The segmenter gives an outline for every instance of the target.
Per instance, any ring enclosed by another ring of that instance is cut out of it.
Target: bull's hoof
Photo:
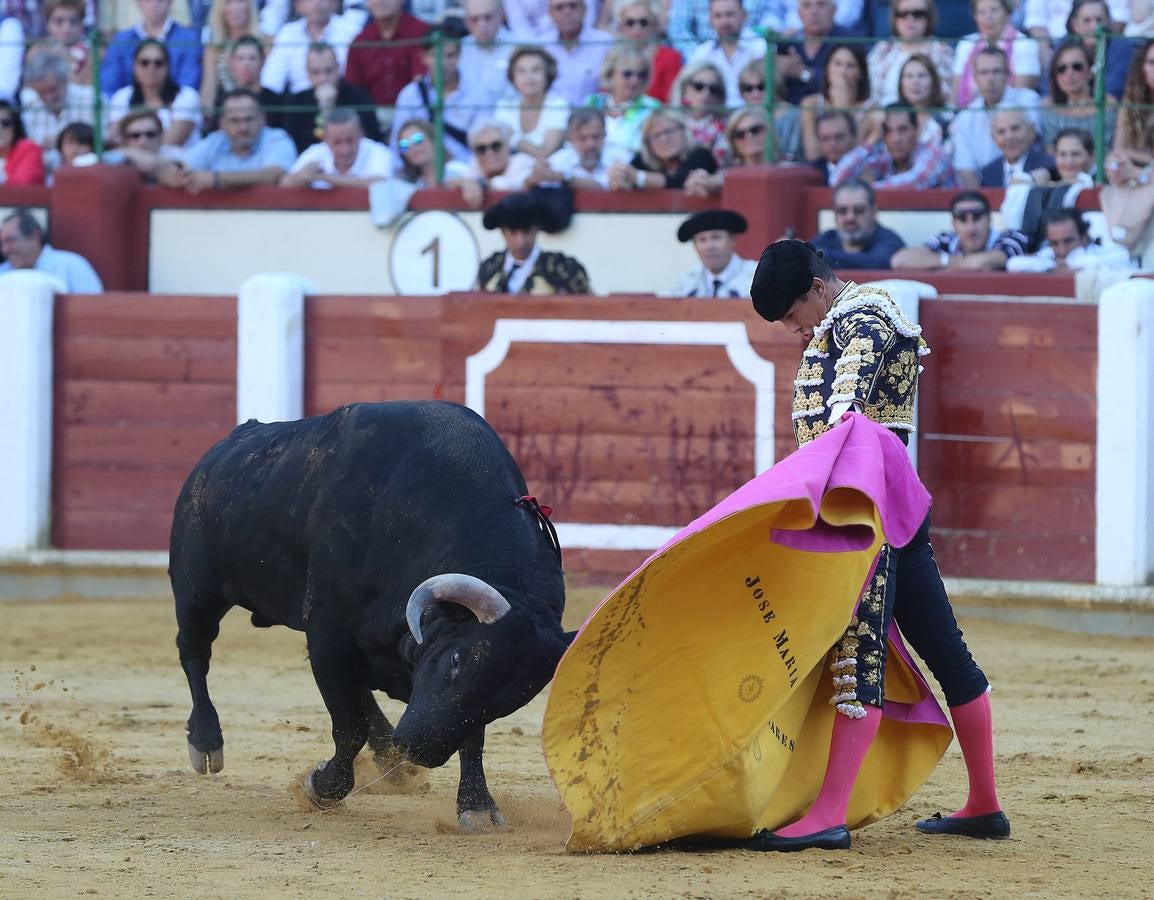
[[[188,746],[189,758],[194,770],[202,775],[209,773],[215,774],[221,772],[224,766],[223,757],[223,747],[208,751],[198,750],[190,740]]]
[[[501,811],[495,807],[491,809],[475,810],[465,810],[458,815],[459,828],[466,833],[473,833],[489,829],[490,827],[503,828],[507,827],[507,823]]]
[[[303,786],[308,799],[317,809],[326,810],[335,807],[349,794],[353,786],[353,778],[351,770],[346,778],[333,772],[328,761],[318,765],[305,776]]]
[[[308,799],[317,809],[324,810],[332,809],[340,803],[342,798],[333,799],[321,796],[317,791],[314,784],[314,779],[317,769],[314,769],[307,774],[303,783],[305,792]]]

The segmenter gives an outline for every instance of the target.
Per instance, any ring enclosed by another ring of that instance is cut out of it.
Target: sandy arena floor
[[[578,856],[566,854],[567,816],[552,787],[539,746],[544,697],[490,728],[486,759],[492,789],[512,825],[509,831],[476,835],[458,834],[454,810],[456,762],[404,784],[360,792],[332,813],[301,812],[289,792],[295,776],[329,754],[328,720],[305,661],[303,636],[284,629],[254,630],[240,610],[226,617],[210,681],[226,734],[225,772],[213,777],[195,775],[188,764],[183,726],[190,704],[175,652],[172,607],[164,603],[1,604],[0,753],[5,784],[0,806],[0,895],[7,897],[127,896],[626,897],[836,896],[1031,897],[1154,897],[1154,642],[1081,636],[971,621],[967,633],[995,686],[1000,777],[1015,839],[991,843],[918,836],[911,827],[918,817],[963,801],[964,773],[955,744],[931,781],[901,812],[856,834],[851,852],[780,855],[654,852],[631,856]],[[601,594],[589,590],[573,592],[569,617],[576,624]],[[390,702],[385,709],[395,722],[400,706]]]

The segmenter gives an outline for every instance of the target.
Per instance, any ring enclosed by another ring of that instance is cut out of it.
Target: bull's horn
[[[480,579],[466,574],[450,573],[432,577],[421,583],[412,593],[406,606],[406,621],[418,645],[424,641],[421,632],[421,617],[426,607],[437,602],[453,602],[468,608],[482,624],[489,624],[498,620],[510,610],[510,604],[496,589]]]

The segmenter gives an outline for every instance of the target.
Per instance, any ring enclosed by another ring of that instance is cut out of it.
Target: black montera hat
[[[551,212],[548,208],[529,193],[523,192],[508,195],[485,211],[482,222],[485,229],[490,230],[503,227],[515,229],[525,229],[536,227],[548,230],[553,220]]]
[[[771,244],[762,253],[753,278],[751,288],[751,297],[755,309],[760,316],[770,322],[778,321],[786,315],[794,302],[811,290],[814,276],[812,261],[823,257],[823,253],[811,243],[793,239],[785,239]]]
[[[746,232],[748,228],[748,223],[744,216],[734,211],[723,209],[699,211],[686,219],[679,228],[677,234],[678,239],[681,243],[685,243],[701,232],[715,230],[723,230],[735,234],[741,234]]]

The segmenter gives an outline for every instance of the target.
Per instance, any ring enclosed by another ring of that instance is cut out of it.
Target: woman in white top
[[[969,104],[978,94],[974,73],[977,54],[991,43],[1006,52],[1009,64],[1011,85],[1020,88],[1037,89],[1041,74],[1041,59],[1038,43],[1021,32],[1009,21],[1014,7],[1012,0],[971,0],[971,9],[978,27],[978,31],[961,39],[957,44],[954,60],[954,85],[956,106],[961,108]]]
[[[508,78],[517,93],[517,97],[501,99],[496,106],[493,117],[506,124],[512,129],[511,148],[543,162],[562,145],[570,109],[568,102],[559,96],[548,92],[557,76],[557,62],[551,54],[541,48],[524,46],[516,49],[509,59]]]
[[[890,6],[890,28],[893,39],[879,42],[870,49],[868,56],[868,67],[874,102],[883,107],[897,101],[899,89],[899,73],[906,60],[916,54],[923,54],[931,60],[946,91],[947,96],[952,95],[949,89],[955,51],[949,44],[934,37],[938,21],[938,12],[935,0],[893,0]]]
[[[149,108],[156,112],[164,127],[163,143],[167,145],[190,147],[199,140],[202,117],[199,94],[191,88],[178,85],[171,76],[169,54],[164,44],[154,39],[145,39],[136,48],[133,59],[133,82],[115,92],[109,101],[108,114],[108,140],[113,141],[117,134],[117,124],[130,109]]]
[[[649,82],[651,73],[649,58],[642,49],[630,44],[619,44],[610,49],[603,61],[601,75],[604,91],[590,96],[585,105],[600,109],[604,112],[607,143],[626,149],[632,154],[638,152],[641,146],[641,129],[647,117],[662,104],[644,93]]]
[[[398,134],[398,148],[400,156],[397,177],[414,184],[419,188],[429,188],[438,186],[436,167],[435,134],[431,123],[422,119],[411,119],[403,124]],[[469,164],[447,158],[444,160],[443,187],[457,187],[462,179],[470,178],[472,174]]]

